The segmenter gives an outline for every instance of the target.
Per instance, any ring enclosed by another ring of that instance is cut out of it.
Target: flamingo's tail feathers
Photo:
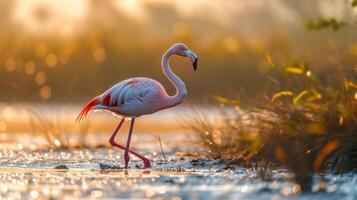
[[[79,123],[82,119],[86,117],[89,112],[94,106],[98,104],[98,97],[97,97],[93,99],[86,104],[76,119],[76,123]]]

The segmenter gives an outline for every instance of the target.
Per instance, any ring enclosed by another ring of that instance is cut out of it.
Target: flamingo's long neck
[[[162,59],[162,64],[163,72],[165,75],[174,86],[176,89],[176,94],[173,96],[169,96],[165,103],[166,104],[165,107],[171,107],[181,103],[187,94],[187,92],[186,87],[184,83],[178,76],[174,74],[169,65],[169,59],[172,54],[169,49],[163,56]]]

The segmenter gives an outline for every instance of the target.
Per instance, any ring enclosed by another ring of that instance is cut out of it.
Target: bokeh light
[[[25,73],[29,75],[33,75],[36,69],[36,66],[34,62],[32,61],[27,61],[25,65]]]
[[[47,100],[48,99],[51,97],[52,93],[51,87],[47,85],[46,85],[42,87],[41,87],[39,91],[39,95],[41,99]]]
[[[57,64],[57,56],[53,53],[49,53],[51,54],[47,55],[46,59],[46,63],[48,67],[52,68],[56,66]]]
[[[4,17],[0,20],[10,28],[1,30],[0,50],[4,52],[0,58],[4,71],[9,72],[9,76],[3,77],[0,91],[8,90],[5,99],[18,97],[39,98],[37,86],[44,86],[51,82],[51,90],[56,92],[55,99],[81,101],[90,97],[107,87],[109,83],[114,83],[134,75],[155,77],[166,86],[167,81],[160,68],[161,56],[169,46],[176,42],[181,42],[186,44],[200,56],[201,73],[190,73],[188,67],[175,67],[184,64],[178,59],[173,60],[172,66],[175,72],[190,85],[188,98],[197,99],[201,97],[220,92],[228,85],[234,90],[247,88],[247,95],[255,95],[261,87],[259,83],[267,81],[265,74],[272,70],[272,65],[264,61],[265,55],[269,54],[273,63],[284,65],[291,60],[302,58],[309,61],[314,68],[323,69],[332,62],[325,60],[320,50],[312,47],[306,50],[305,46],[314,46],[323,49],[331,49],[331,45],[338,45],[347,49],[350,57],[346,64],[350,65],[357,56],[354,29],[348,29],[352,36],[344,41],[332,41],[330,46],[320,40],[314,40],[314,36],[308,32],[304,26],[304,20],[313,19],[323,14],[325,16],[333,16],[336,11],[326,8],[326,4],[320,0],[294,3],[290,0],[284,1],[265,2],[260,0],[244,1],[227,0],[223,3],[218,0],[197,1],[165,0],[115,0],[100,2],[84,0],[72,1],[18,0],[14,1],[4,0],[2,8]],[[352,9],[346,6],[345,22],[349,22],[355,15]],[[331,50],[329,54],[334,60],[338,53]],[[207,79],[205,87],[200,87],[200,80]],[[312,71],[306,71],[306,76],[314,77]],[[29,75],[20,81],[21,73]],[[311,12],[307,7],[319,8]],[[174,93],[173,89],[168,87],[169,93]],[[339,9],[343,3],[337,2]],[[87,86],[85,90],[81,89],[83,85]],[[13,88],[22,88],[20,92]],[[220,84],[215,83],[220,79]]]
[[[41,86],[45,84],[46,84],[47,80],[46,75],[43,71],[40,71],[36,73],[35,78],[36,83]]]
[[[11,57],[7,59],[6,62],[5,67],[8,72],[11,72],[15,70],[16,68],[16,62],[14,58],[12,57]]]

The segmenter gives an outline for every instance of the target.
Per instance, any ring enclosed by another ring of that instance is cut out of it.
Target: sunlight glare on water
[[[123,162],[117,159],[112,159],[107,156],[115,153],[106,149],[83,149],[81,150],[52,150],[48,152],[29,152],[25,154],[20,151],[12,151],[12,154],[16,154],[17,160],[10,159],[9,155],[0,159],[2,166],[0,170],[0,195],[6,194],[17,199],[24,198],[29,194],[33,199],[43,195],[52,198],[64,197],[81,198],[113,198],[118,196],[128,198],[185,198],[194,195],[199,199],[212,198],[220,198],[229,199],[246,198],[263,199],[277,197],[288,197],[306,199],[317,197],[322,200],[327,197],[338,198],[348,197],[344,191],[342,185],[336,186],[335,182],[341,181],[352,184],[355,179],[344,176],[330,175],[330,183],[326,182],[326,187],[339,192],[331,194],[312,193],[300,195],[299,185],[291,183],[283,177],[275,180],[273,184],[260,179],[257,175],[242,168],[237,167],[230,170],[223,170],[227,165],[219,161],[201,160],[171,156],[169,161],[164,161],[160,159],[155,160],[153,156],[146,153],[154,161],[152,170],[146,172],[136,168],[142,164],[135,158],[130,165],[131,170],[127,173],[122,170]],[[53,170],[58,165],[69,167],[64,171]],[[178,166],[184,169],[183,173],[175,170]],[[48,157],[49,153],[56,156],[52,158]],[[170,150],[166,149],[167,154],[171,155]],[[106,168],[115,166],[115,170]],[[85,156],[77,157],[81,154]],[[354,194],[349,191],[349,195]]]
[[[200,151],[199,146],[186,144],[184,137],[179,137],[180,134],[161,134],[163,148],[166,158],[164,159],[157,138],[149,134],[143,134],[138,135],[140,146],[134,145],[135,149],[142,153],[152,161],[152,168],[146,171],[141,169],[143,163],[133,156],[129,165],[130,170],[126,173],[123,169],[123,152],[111,147],[83,148],[66,149],[53,147],[48,149],[31,150],[28,146],[4,144],[0,149],[0,196],[6,195],[15,199],[28,198],[38,198],[44,196],[51,198],[114,198],[118,197],[125,198],[155,198],[186,199],[193,196],[199,199],[213,198],[218,199],[264,199],[281,198],[306,199],[315,198],[319,199],[352,198],[357,194],[357,188],[353,186],[357,180],[354,174],[345,174],[339,175],[327,174],[323,181],[317,176],[314,187],[319,188],[323,187],[332,193],[311,193],[301,194],[301,187],[291,181],[292,174],[286,171],[273,171],[270,179],[261,178],[258,172],[235,165],[230,164],[226,161],[180,156],[176,156],[175,151]],[[97,138],[97,140],[106,140],[107,136]]]

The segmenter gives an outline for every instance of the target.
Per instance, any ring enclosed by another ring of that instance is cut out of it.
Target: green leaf
[[[272,97],[272,101],[274,101],[278,98],[285,96],[293,96],[294,95],[293,92],[289,91],[285,90],[287,91],[282,91],[275,93]]]
[[[296,107],[301,99],[303,97],[309,93],[309,91],[307,90],[303,90],[303,91],[299,93],[296,97],[294,97],[293,101],[293,105]]]
[[[219,103],[224,104],[229,104],[237,106],[238,106],[242,103],[238,100],[230,99],[220,96],[213,96],[212,98]]]
[[[348,81],[348,86],[353,88],[356,89],[357,89],[357,84],[354,83],[350,81],[349,83]]]
[[[289,67],[285,68],[285,71],[292,74],[298,74],[299,75],[304,73],[304,70],[299,68],[293,67]]]
[[[309,102],[311,102],[315,100],[323,98],[322,97],[322,96],[315,88],[311,88],[310,91],[311,94],[312,92],[312,96],[308,97],[307,100]]]
[[[352,7],[356,7],[357,5],[357,0],[352,0],[351,5]]]
[[[336,31],[343,27],[347,25],[344,21],[339,21],[333,18],[328,19],[320,18],[316,20],[311,20],[306,23],[306,26],[308,30],[318,30],[325,29],[329,28],[335,31]]]

